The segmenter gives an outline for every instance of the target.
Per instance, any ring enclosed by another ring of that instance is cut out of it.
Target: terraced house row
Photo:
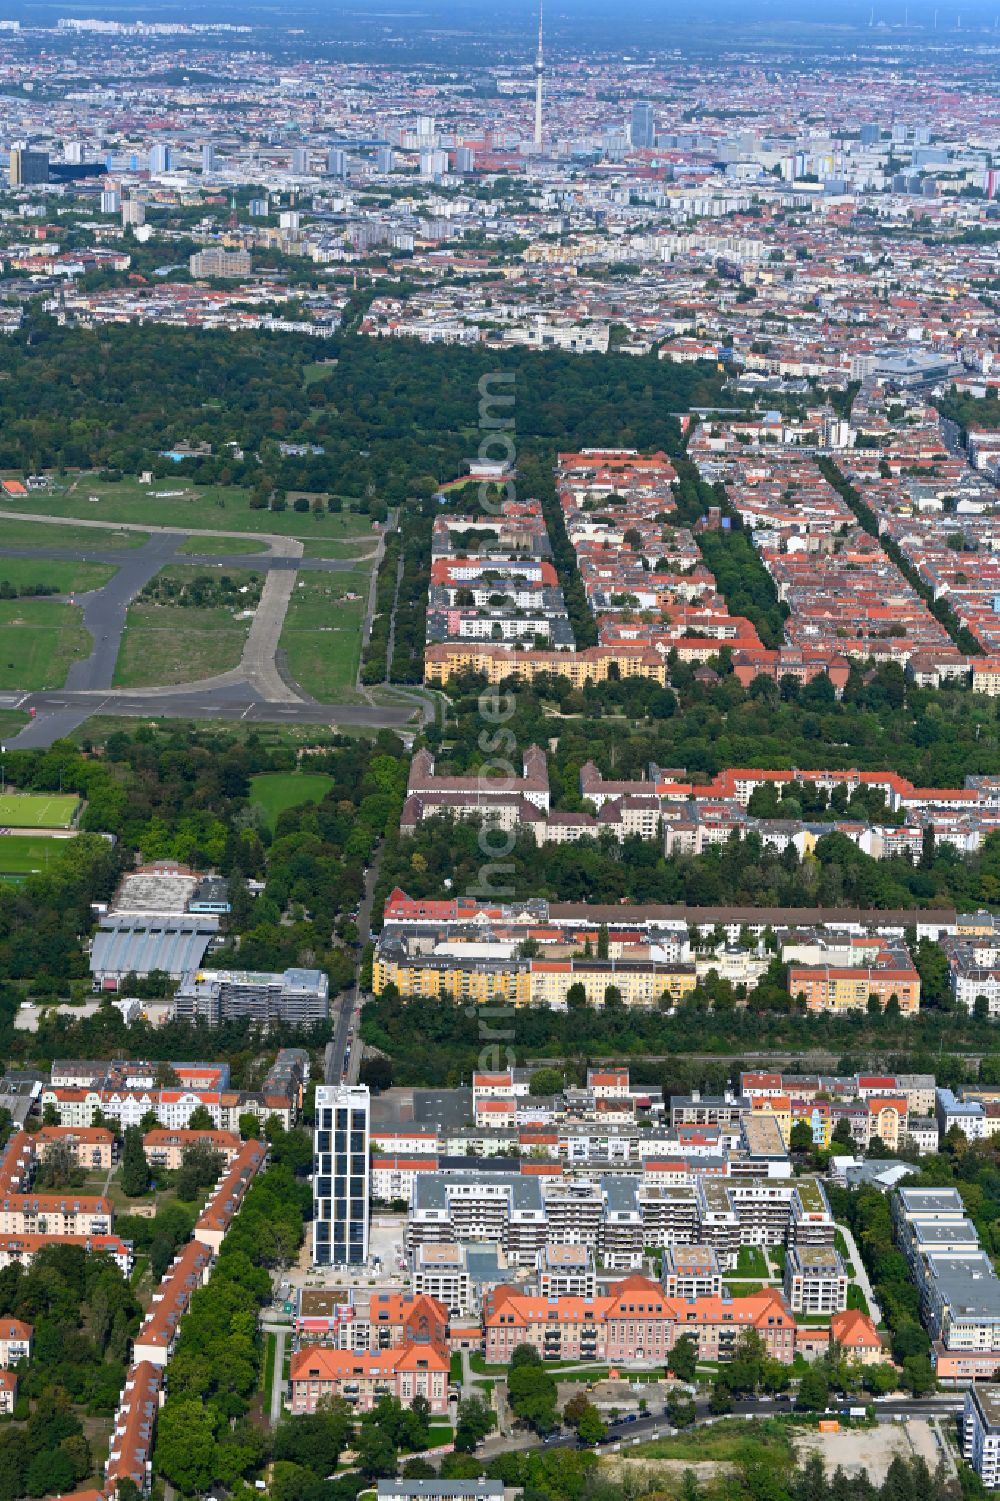
[[[690,530],[677,521],[673,489],[678,475],[662,451],[646,456],[629,449],[586,449],[557,456],[556,487],[565,528],[599,635],[596,647],[576,648],[549,556],[550,548],[540,509],[535,502],[504,503],[496,522],[449,518],[435,524],[425,663],[425,679],[440,682],[466,671],[481,673],[494,683],[512,675],[528,679],[558,673],[577,687],[615,677],[644,676],[663,684],[668,680],[667,657],[672,651],[683,661],[703,663],[725,644],[735,649],[760,649],[760,638],[749,619],[731,616]],[[473,549],[477,542],[483,550],[473,558],[455,549]]]
[[[101,1491],[80,1492],[79,1496],[116,1501],[126,1479],[148,1494],[156,1416],[163,1397],[164,1374],[194,1291],[208,1281],[216,1255],[252,1181],[267,1161],[266,1144],[232,1137],[220,1141],[218,1132],[150,1132],[147,1141],[164,1163],[185,1145],[204,1144],[223,1150],[227,1165],[210,1193],[192,1235],[163,1276],[133,1343],[132,1359],[114,1419]],[[109,1255],[126,1277],[132,1271],[132,1244],[113,1234],[114,1212],[111,1200],[99,1195],[36,1192],[31,1184],[38,1161],[60,1146],[69,1147],[83,1166],[112,1167],[114,1135],[104,1127],[48,1126],[34,1136],[20,1130],[11,1137],[0,1159],[0,1266],[27,1265],[42,1248],[58,1243],[81,1246],[87,1253]],[[18,1377],[6,1365],[31,1360],[33,1328],[9,1318],[0,1324],[0,1413],[13,1411]]]

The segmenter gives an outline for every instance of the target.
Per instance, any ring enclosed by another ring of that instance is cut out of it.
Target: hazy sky
[[[871,27],[872,0],[830,0],[820,7],[812,0],[621,0],[547,0],[545,29],[553,54],[595,49],[623,52],[633,49],[718,46],[730,48],[743,37],[757,45],[770,41],[822,46],[823,37],[853,34],[860,45],[884,45],[886,40],[919,42],[932,39],[937,11],[937,40],[988,40],[1000,11],[1000,0],[912,0],[882,0],[874,5],[875,27]],[[24,0],[0,0],[0,15],[47,23],[59,15],[92,15],[125,19],[146,18],[248,19],[282,28],[301,25],[349,48],[385,44],[388,56],[402,45],[428,57],[443,58],[469,44],[477,62],[494,51],[498,57],[530,51],[537,26],[537,0],[399,0],[220,0]]]

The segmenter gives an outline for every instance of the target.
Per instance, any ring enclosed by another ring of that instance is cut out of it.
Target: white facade
[[[1000,1387],[975,1385],[966,1392],[962,1423],[963,1457],[976,1473],[987,1489],[997,1488],[1000,1483]]]
[[[831,1315],[845,1310],[847,1304],[848,1278],[839,1254],[831,1247],[794,1247],[788,1247],[784,1277],[784,1293],[793,1311],[807,1315]]]

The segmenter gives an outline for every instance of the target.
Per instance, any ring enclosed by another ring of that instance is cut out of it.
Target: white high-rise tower
[[[539,15],[538,46],[534,68],[535,72],[535,103],[534,144],[536,152],[542,149],[542,112],[544,67],[543,48],[542,11],[542,0],[539,0]]]

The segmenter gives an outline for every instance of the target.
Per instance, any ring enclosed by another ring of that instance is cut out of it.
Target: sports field
[[[40,793],[8,793],[0,796],[0,828],[11,828],[62,829],[70,826],[80,801],[77,795]]]
[[[251,780],[251,800],[262,808],[267,826],[273,830],[280,814],[284,811],[310,801],[321,801],[333,782],[333,778],[325,773],[267,773],[254,776]]]
[[[0,836],[0,880],[9,877],[22,877],[37,872],[44,872],[50,864],[60,858],[68,847],[68,841],[61,839],[53,839],[44,835],[30,836]]]

